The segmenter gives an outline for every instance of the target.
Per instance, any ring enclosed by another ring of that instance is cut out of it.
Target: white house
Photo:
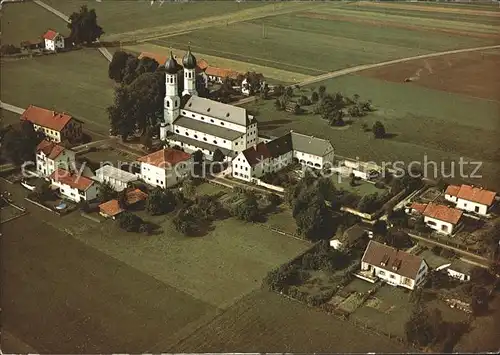
[[[151,185],[163,188],[174,186],[180,182],[189,175],[193,168],[193,163],[192,156],[189,154],[179,150],[170,148],[166,148],[137,159],[141,164],[139,176],[141,180]]]
[[[76,167],[75,158],[75,152],[53,142],[44,139],[36,148],[36,169],[40,176],[48,177],[58,168],[63,168],[67,170]]]
[[[482,188],[468,185],[463,185],[459,186],[455,185],[449,185],[445,192],[445,199],[456,204],[456,208],[482,215],[487,215],[490,208],[494,205],[496,198],[496,192],[487,190]]]
[[[329,141],[301,134],[292,131],[282,136],[266,142],[262,142],[243,151],[232,161],[232,175],[236,178],[248,181],[261,178],[265,174],[271,172],[276,172],[293,163],[295,158],[302,166],[314,169],[320,169],[333,162],[334,154],[333,147]]]
[[[450,235],[456,230],[461,220],[462,214],[464,214],[460,210],[443,205],[429,203],[422,214],[423,214],[424,218],[424,222],[431,228],[443,234]]]
[[[444,271],[449,276],[455,279],[462,281],[470,281],[471,277],[472,265],[468,263],[464,262],[460,260],[455,260],[450,263],[445,264],[440,266],[436,268],[436,271]]]
[[[372,180],[377,178],[380,174],[380,169],[377,165],[358,161],[345,160],[343,163],[344,166],[349,169],[350,173],[352,173],[356,177],[365,180]]]
[[[47,50],[55,51],[58,49],[64,49],[65,43],[64,38],[62,35],[55,31],[49,29],[43,36],[46,51]]]
[[[59,143],[63,141],[67,141],[72,142],[80,140],[82,137],[82,124],[80,121],[65,113],[61,113],[50,110],[32,105],[30,105],[23,113],[20,118],[21,120],[26,120],[32,122],[35,130],[44,133],[47,139]]]
[[[236,80],[239,74],[239,73],[230,69],[218,68],[219,67],[208,66],[204,71],[207,76],[208,81],[211,82],[217,83],[221,83],[223,82],[225,78],[230,78],[228,79]]]
[[[60,193],[70,200],[76,202],[93,200],[98,197],[98,184],[92,180],[71,171],[58,168],[50,175],[51,184],[54,186],[59,188]]]
[[[135,174],[117,168],[110,165],[106,165],[96,170],[95,177],[96,180],[102,183],[105,182],[109,183],[115,191],[122,191],[127,187],[129,183],[137,180],[138,178]]]
[[[380,279],[391,285],[404,287],[412,290],[419,286],[424,280],[429,269],[427,264],[423,258],[374,241],[370,240],[361,260],[361,271],[358,275],[367,280],[373,280]]]

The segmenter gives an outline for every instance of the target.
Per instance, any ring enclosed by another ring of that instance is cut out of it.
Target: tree
[[[257,221],[260,216],[260,214],[256,197],[252,195],[247,195],[245,201],[238,204],[236,206],[233,210],[233,215],[237,218],[244,221],[251,222]]]
[[[370,213],[375,211],[377,207],[378,193],[372,193],[374,194],[365,195],[362,197],[357,206],[357,210],[364,213]]]
[[[285,88],[285,90],[284,95],[288,98],[292,98],[293,96],[293,87],[289,86]]]
[[[103,182],[99,187],[98,195],[100,203],[101,202],[106,202],[113,199],[117,197],[117,193],[113,188],[109,182]]]
[[[33,125],[30,121],[23,120],[20,125],[20,129],[9,129],[4,135],[1,148],[4,156],[11,162],[16,165],[20,165],[26,161],[34,161],[36,146],[41,142],[44,137],[42,133],[35,131]]]
[[[282,96],[285,92],[285,90],[284,86],[280,84],[281,85],[278,85],[274,86],[274,90],[273,92],[276,97],[278,97]]]
[[[138,232],[140,227],[143,223],[142,219],[139,217],[127,211],[124,211],[118,215],[117,220],[118,224],[120,228],[125,230],[128,232]]]
[[[194,181],[191,179],[187,178],[182,182],[182,185],[181,189],[185,197],[192,197],[195,195],[196,191]]]
[[[103,29],[97,23],[97,17],[96,13],[94,9],[88,10],[87,5],[82,5],[79,12],[75,12],[70,15],[69,20],[68,27],[71,31],[69,37],[72,42],[76,44],[84,43],[89,44],[94,42],[101,37],[104,33]]]
[[[142,223],[139,228],[139,232],[147,235],[151,235],[153,232],[153,225],[149,223]]]
[[[294,216],[297,226],[297,232],[309,240],[318,240],[326,237],[331,230],[334,229],[331,222],[333,221],[331,214],[323,199],[313,196],[304,209],[299,209],[295,211]]]
[[[126,189],[123,190],[117,193],[117,197],[116,198],[118,202],[119,207],[124,210],[127,208],[127,200]]]
[[[317,103],[319,100],[319,96],[317,92],[313,91],[311,95],[311,97],[310,101],[313,103]]]
[[[34,193],[37,198],[42,201],[47,199],[49,196],[51,192],[50,184],[49,182],[44,180],[43,182],[35,187]]]
[[[132,55],[123,51],[118,51],[113,54],[112,60],[109,65],[108,70],[108,77],[113,80],[119,83],[123,81],[123,77],[125,73],[125,68],[128,60]]]
[[[225,158],[225,156],[219,148],[218,148],[214,151],[213,156],[213,158],[212,158],[214,162],[223,162]]]
[[[307,98],[308,97],[303,95],[299,98],[298,103],[298,104],[302,106],[306,106],[311,104],[310,100]]]
[[[441,339],[443,334],[443,322],[441,313],[439,310],[435,309],[431,312],[419,305],[417,305],[405,325],[405,331],[407,342],[422,346],[430,345]]]
[[[326,87],[323,85],[321,85],[318,89],[318,94],[320,99],[324,97],[326,92]]]
[[[262,99],[267,100],[269,98],[269,94],[270,90],[268,84],[266,83],[263,87],[261,91],[260,95]]]
[[[158,215],[168,213],[174,210],[176,206],[176,198],[171,190],[166,190],[158,187],[151,191],[148,195],[146,202],[146,211],[151,215]]]
[[[488,309],[488,298],[489,298],[487,289],[485,287],[478,285],[474,285],[472,288],[472,295],[471,308],[474,315],[477,315],[482,313]]]
[[[372,128],[372,132],[373,132],[375,138],[380,139],[385,137],[386,135],[386,131],[384,126],[380,121],[376,121]]]
[[[353,97],[353,102],[356,103],[359,101],[360,96],[358,94],[354,94]]]

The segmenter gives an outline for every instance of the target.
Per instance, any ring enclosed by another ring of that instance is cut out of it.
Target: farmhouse
[[[46,51],[47,50],[55,51],[58,49],[64,49],[65,42],[63,36],[57,32],[53,30],[49,29],[43,36]]]
[[[290,165],[295,159],[303,166],[317,169],[321,169],[328,162],[332,163],[334,155],[333,147],[329,141],[301,134],[292,131],[284,135],[266,143],[262,142],[243,151],[232,161],[232,175],[236,178],[248,181],[261,178],[264,174],[278,171]]]
[[[116,168],[110,165],[106,165],[96,170],[95,177],[96,180],[102,183],[105,182],[109,183],[114,190],[119,192],[123,190],[127,187],[129,183],[137,180],[138,178],[135,174]]]
[[[422,283],[428,271],[428,266],[423,258],[371,240],[368,245],[363,255],[361,262],[361,271],[357,276],[367,280],[372,280],[374,283],[376,279],[380,279],[394,286],[401,286],[413,290]]]
[[[113,199],[99,205],[99,212],[103,217],[115,219],[117,215],[118,215],[125,210],[120,205],[118,200]],[[127,207],[129,207],[141,202],[145,201],[147,198],[147,194],[138,189],[136,189],[131,191],[127,191],[125,198],[125,203]]]
[[[445,192],[445,199],[456,204],[456,208],[467,211],[473,212],[480,215],[487,215],[490,208],[494,205],[496,197],[496,192],[487,190],[482,188],[468,185],[463,185],[459,186],[455,185],[449,185]]]
[[[60,193],[70,200],[77,202],[94,200],[98,195],[98,188],[96,183],[92,180],[86,177],[78,175],[70,170],[68,170],[57,168],[50,176],[50,178],[52,185],[59,188]]]
[[[210,66],[208,66],[204,71],[207,76],[209,82],[221,83],[223,82],[225,78],[230,78],[228,79],[236,80],[239,74],[239,73],[230,69],[226,69]]]
[[[75,152],[55,143],[44,139],[36,148],[36,171],[42,176],[50,176],[57,168],[62,167],[70,169],[75,167]]]
[[[167,188],[175,185],[183,180],[191,171],[193,162],[191,155],[182,151],[170,148],[166,148],[137,159],[141,164],[139,176],[145,182],[151,185],[163,188]]]
[[[76,141],[82,138],[82,123],[78,120],[69,115],[64,113],[60,113],[43,108],[31,105],[21,114],[21,120],[26,120],[32,122],[35,130],[44,133],[48,140],[60,143],[63,141]]]

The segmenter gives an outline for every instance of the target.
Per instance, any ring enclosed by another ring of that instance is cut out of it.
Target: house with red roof
[[[65,44],[64,37],[59,33],[49,28],[43,36],[42,35],[44,42],[46,51],[47,50],[55,51],[58,49],[64,49]]]
[[[423,258],[375,241],[371,239],[361,259],[361,272],[354,275],[358,277],[373,283],[380,279],[391,285],[404,287],[408,289],[413,290],[424,281],[429,269],[428,265]]]
[[[446,200],[456,204],[456,208],[485,216],[489,214],[487,213],[496,202],[497,193],[493,191],[487,190],[482,188],[469,185],[449,185],[445,191],[445,198]]]
[[[141,165],[139,176],[146,183],[156,187],[167,188],[176,185],[189,175],[192,170],[193,162],[191,154],[187,153],[183,151],[171,148],[166,148],[136,159]]]
[[[75,202],[86,201],[92,201],[98,197],[98,184],[89,178],[82,175],[77,171],[70,169],[69,170],[58,168],[49,177],[52,185],[58,188],[60,193],[68,199]]]
[[[82,137],[82,122],[76,119],[69,114],[57,112],[33,105],[30,105],[23,113],[20,118],[21,120],[26,120],[32,122],[35,130],[44,133],[47,139],[54,142],[59,143],[63,141],[67,141],[71,142],[80,140]]]
[[[115,219],[119,214],[125,211],[119,203],[118,199],[113,199],[99,205],[99,212],[103,217]],[[126,192],[125,197],[125,202],[127,207],[132,206],[138,203],[142,202],[146,200],[148,195],[139,189],[134,189],[136,190],[131,190]]]
[[[435,230],[440,233],[450,235],[461,225],[463,212],[461,210],[444,205],[433,203],[421,203],[413,202],[410,206],[406,208],[406,213],[413,215],[424,216],[424,221],[428,227]]]
[[[59,167],[67,169],[73,168],[75,165],[75,152],[51,141],[47,140],[43,140],[36,148],[36,169],[40,176],[49,176]]]

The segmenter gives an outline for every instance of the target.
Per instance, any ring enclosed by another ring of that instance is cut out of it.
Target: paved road
[[[346,75],[356,73],[361,71],[385,66],[394,64],[403,63],[416,60],[437,57],[446,55],[477,51],[493,49],[500,49],[500,45],[494,45],[488,46],[470,48],[453,50],[433,53],[409,57],[393,60],[372,64],[367,64],[339,70],[323,74],[301,82],[296,84],[301,86],[308,85],[323,81],[329,79]],[[233,104],[235,105],[240,105],[255,101],[256,97],[245,98]]]
[[[68,23],[70,22],[68,16],[59,11],[45,3],[39,0],[33,0],[34,3],[42,7],[48,11],[59,17]],[[112,57],[111,53],[104,47],[99,47],[98,50],[110,63],[112,59]],[[99,43],[99,40],[95,41]]]
[[[1,108],[6,110],[20,115],[24,113],[25,109],[13,105],[7,104],[5,103],[0,101],[0,108]]]

